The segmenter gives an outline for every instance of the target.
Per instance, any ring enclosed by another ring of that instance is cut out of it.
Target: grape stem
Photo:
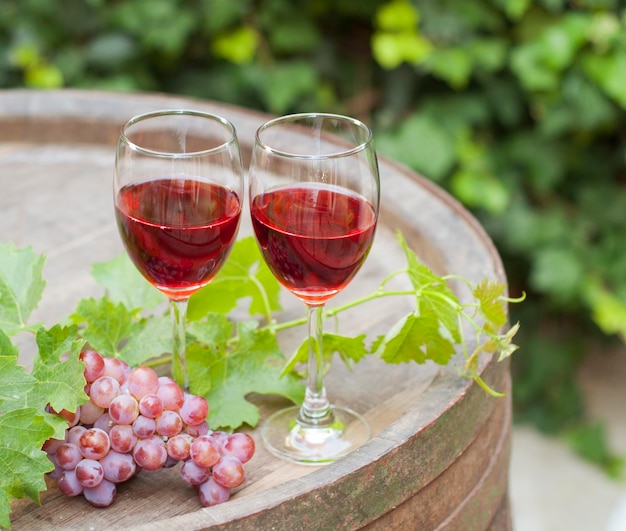
[[[494,346],[492,351],[499,350],[507,354],[501,354],[501,358],[511,353],[517,346],[508,344],[517,326],[503,336],[496,332],[487,329],[477,321],[480,306],[480,302],[461,303],[456,299],[429,287],[436,284],[426,284],[413,289],[400,289],[388,290],[384,287],[394,278],[400,275],[411,273],[407,267],[393,271],[384,278],[376,290],[364,296],[330,309],[318,309],[318,319],[334,318],[341,313],[371,301],[386,297],[412,296],[418,299],[423,296],[439,299],[455,310],[457,314],[460,342],[466,362],[464,369],[458,369],[464,376],[473,378],[487,393],[496,396],[503,396],[487,385],[480,377],[477,370],[478,354],[485,349],[485,341],[481,344],[480,340],[483,333]],[[279,322],[274,318],[267,295],[261,283],[252,278],[263,299],[264,315],[267,324],[259,329],[276,334],[281,331],[310,324],[310,316]],[[468,322],[475,332],[478,346],[472,353],[468,353],[466,335],[463,329],[463,321]],[[444,283],[451,280],[460,281],[472,292],[472,283],[462,277],[455,275],[446,275],[438,279]],[[162,357],[145,364],[154,367],[171,361],[171,357]],[[498,298],[506,302],[513,303],[524,301],[525,295],[515,298],[502,295]],[[227,346],[234,346],[239,340],[239,336],[233,336],[227,342]]]
[[[518,347],[510,344],[510,340],[516,331],[519,325],[515,325],[507,334],[501,335],[496,331],[492,331],[478,322],[477,318],[480,314],[480,302],[463,303],[437,290],[428,288],[433,284],[426,284],[412,290],[386,290],[385,285],[393,278],[401,274],[409,273],[409,269],[399,269],[386,276],[380,284],[377,290],[367,295],[323,312],[323,318],[332,318],[343,312],[360,305],[384,297],[395,296],[412,296],[418,299],[423,296],[437,298],[453,308],[457,315],[460,342],[465,360],[465,367],[459,370],[463,376],[470,377],[484,390],[492,396],[503,396],[503,394],[492,389],[480,376],[478,372],[478,355],[483,351],[487,351],[487,346],[490,341],[489,352],[500,351],[500,359],[509,355]],[[306,324],[308,318],[301,318],[283,322],[278,324],[270,317],[267,327],[274,333]],[[471,354],[467,350],[467,341],[463,327],[463,319],[475,330],[477,346]],[[448,275],[440,277],[442,282],[453,280],[460,281],[472,292],[472,284],[468,280],[456,275]],[[499,296],[500,300],[510,303],[522,302],[525,298],[525,293],[521,297],[513,298],[506,296]],[[481,343],[481,338],[483,334],[488,338],[486,342]]]

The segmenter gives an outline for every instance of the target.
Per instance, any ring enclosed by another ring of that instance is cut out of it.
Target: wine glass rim
[[[227,119],[219,115],[207,112],[184,108],[182,109],[163,109],[139,114],[131,118],[121,127],[120,138],[128,147],[134,151],[154,156],[159,156],[171,158],[187,158],[213,154],[229,149],[233,144],[237,142],[237,134],[234,125]],[[202,150],[198,150],[186,152],[175,152],[155,150],[143,147],[135,142],[131,141],[126,132],[133,126],[148,119],[163,116],[192,116],[209,119],[222,125],[229,131],[230,136],[221,143],[213,147]]]
[[[366,149],[371,145],[373,137],[371,129],[364,122],[352,117],[333,113],[313,112],[284,115],[270,120],[266,122],[257,129],[255,136],[255,141],[263,150],[276,155],[296,159],[303,159],[314,160],[335,158],[353,155]],[[268,129],[273,126],[281,124],[294,123],[313,118],[319,118],[333,120],[337,120],[348,123],[365,132],[365,137],[363,141],[344,150],[340,150],[331,153],[315,154],[298,153],[272,147],[261,139],[261,134]]]

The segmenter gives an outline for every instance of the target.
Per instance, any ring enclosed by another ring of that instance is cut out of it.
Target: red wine
[[[251,211],[253,227],[263,255],[271,271],[283,285],[307,304],[321,305],[344,288],[363,264],[373,241],[376,223],[376,213],[372,204],[360,196],[336,188],[319,185],[302,185],[294,187],[280,188],[259,195],[252,200]]]
[[[165,177],[125,186],[119,191],[116,202],[116,215],[121,236],[130,257],[140,272],[156,287],[172,299],[185,299],[205,285],[215,276],[226,259],[236,237],[241,209],[240,199],[236,193],[219,185],[186,178]]]

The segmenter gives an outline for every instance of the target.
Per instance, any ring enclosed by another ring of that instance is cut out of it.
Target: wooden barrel
[[[511,524],[507,493],[511,422],[511,398],[492,399],[471,381],[458,376],[455,370],[430,364],[391,366],[371,358],[350,371],[335,362],[326,383],[332,402],[349,405],[364,415],[372,425],[373,437],[368,443],[329,467],[306,467],[283,462],[266,453],[254,429],[258,451],[247,467],[248,480],[229,502],[212,508],[201,508],[194,490],[182,483],[175,468],[142,474],[120,486],[116,503],[108,509],[92,508],[84,499],[63,497],[51,480],[40,507],[25,499],[13,503],[12,529],[132,529],[139,530],[256,529],[271,530],[407,529],[510,530]],[[103,294],[89,273],[92,264],[117,256],[123,250],[114,223],[111,185],[115,144],[121,124],[134,115],[154,109],[193,108],[221,114],[236,125],[247,165],[255,130],[268,116],[230,106],[163,95],[119,94],[101,92],[0,90],[0,241],[12,241],[19,247],[29,245],[48,256],[44,273],[48,286],[32,320],[53,324],[70,313],[81,298]],[[381,157],[382,197],[380,227],[368,262],[336,303],[373,291],[385,275],[405,263],[393,233],[400,229],[413,249],[437,273],[455,273],[476,281],[484,277],[506,281],[499,256],[482,228],[455,200],[431,183],[403,167]],[[408,302],[390,297],[356,309],[343,316],[340,325],[344,333],[382,334],[407,311]],[[509,365],[484,359],[481,370],[485,379],[498,389],[510,390]],[[17,337],[23,364],[30,366],[34,349],[31,337]],[[265,416],[285,403],[272,397],[252,396]],[[285,318],[304,315],[304,308],[288,294],[284,295]],[[301,341],[304,329],[280,339],[287,345]],[[241,234],[251,230],[247,218]]]

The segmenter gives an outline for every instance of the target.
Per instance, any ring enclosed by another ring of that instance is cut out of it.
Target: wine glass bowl
[[[185,355],[185,331],[186,305],[190,296],[211,281],[225,261],[236,239],[242,210],[243,172],[239,146],[234,126],[223,118],[212,114],[188,110],[166,110],[135,116],[123,126],[117,145],[114,180],[115,211],[120,236],[130,258],[141,274],[170,300],[174,323],[173,374],[185,388],[189,386]]]
[[[379,193],[378,168],[370,130],[366,125],[352,118],[329,114],[316,113],[285,116],[268,122],[257,131],[249,174],[249,191],[252,225],[263,257],[278,281],[307,305],[309,328],[308,378],[304,404],[277,412],[260,428],[264,443],[273,454],[292,461],[311,464],[329,463],[350,451],[369,439],[369,429],[364,419],[352,410],[330,405],[323,383],[323,361],[327,354],[323,345],[323,306],[350,283],[366,259],[373,241],[378,217]]]

